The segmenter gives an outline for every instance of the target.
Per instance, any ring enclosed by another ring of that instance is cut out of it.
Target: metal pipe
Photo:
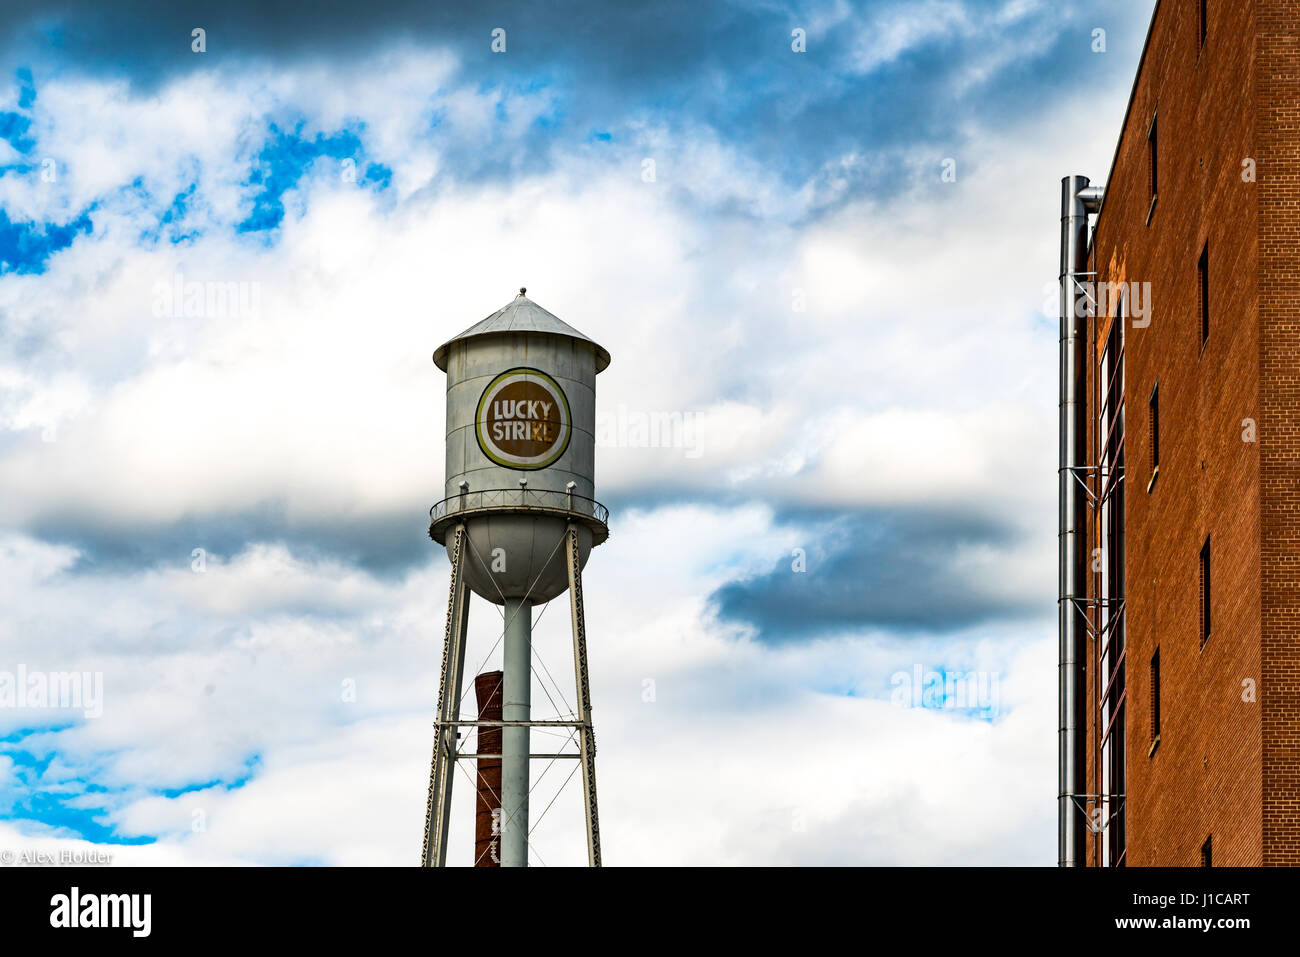
[[[530,727],[506,724],[502,731],[502,798],[500,846],[501,865],[505,867],[526,867],[528,862],[528,816]],[[528,721],[530,717],[531,675],[531,604],[527,599],[507,598],[504,605],[505,624],[503,662],[503,688],[502,719],[508,722]]]
[[[1059,631],[1058,698],[1058,866],[1081,866],[1086,809],[1080,802],[1086,776],[1086,673],[1082,642],[1085,634],[1087,549],[1086,530],[1087,402],[1087,310],[1083,307],[1086,296],[1078,281],[1087,270],[1089,213],[1098,211],[1103,191],[1089,187],[1088,177],[1076,175],[1062,179],[1060,270],[1060,321],[1059,466],[1058,470],[1059,516],[1058,544],[1059,554],[1058,625]]]

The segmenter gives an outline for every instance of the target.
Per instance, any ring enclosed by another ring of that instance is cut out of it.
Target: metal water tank
[[[596,374],[609,365],[609,352],[526,297],[522,288],[515,300],[436,349],[432,361],[447,374],[447,481],[444,499],[430,510],[429,536],[446,548],[455,567],[451,532],[463,523],[469,552],[460,561],[466,585],[477,595],[503,606],[501,733],[501,811],[500,862],[505,868],[528,865],[528,811],[532,674],[532,607],[563,594],[569,587],[567,530],[576,529],[579,573],[592,549],[609,537],[608,513],[595,499],[596,419]],[[580,729],[586,743],[591,741],[589,724]]]
[[[567,587],[563,540],[569,521],[578,525],[581,561],[584,567],[591,548],[608,537],[607,512],[594,498],[595,376],[610,364],[609,352],[529,299],[523,288],[512,302],[437,348],[432,359],[446,374],[446,475],[444,497],[432,510],[430,536],[446,546],[448,531],[465,520],[470,547],[465,580],[476,594],[499,605],[516,598],[537,605],[563,594]]]

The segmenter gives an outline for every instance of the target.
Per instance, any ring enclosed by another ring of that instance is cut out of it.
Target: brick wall
[[[1261,356],[1272,355],[1263,293],[1261,184],[1242,181],[1243,159],[1265,164],[1256,131],[1256,3],[1210,0],[1208,41],[1200,47],[1198,4],[1164,1],[1155,20],[1095,234],[1094,257],[1100,281],[1150,283],[1149,326],[1126,329],[1127,741],[1127,864],[1197,866],[1205,836],[1213,834],[1216,865],[1253,865],[1266,860],[1264,741],[1272,699],[1242,701],[1243,681],[1261,677],[1261,543],[1261,453],[1268,455],[1266,443],[1243,441],[1243,419],[1255,419],[1262,439],[1268,418],[1258,398],[1275,387]],[[1199,555],[1207,534],[1212,541],[1212,637],[1201,644]],[[1202,348],[1197,260],[1209,241],[1211,334]],[[1161,738],[1151,752],[1150,660],[1158,645],[1161,659]],[[1160,468],[1151,487],[1148,398],[1159,383]],[[1158,116],[1158,200],[1151,207],[1147,133]],[[1095,706],[1090,718],[1090,788],[1100,790]],[[1300,351],[1277,357],[1300,388]],[[1092,375],[1110,326],[1103,319],[1096,326]],[[1098,697],[1095,648],[1089,660],[1091,701]],[[1098,841],[1089,839],[1089,863],[1099,863]],[[1291,127],[1290,144],[1300,146],[1300,122]],[[1091,403],[1094,431],[1098,398],[1094,382]],[[1286,108],[1297,109],[1296,89]]]
[[[1262,704],[1263,858],[1264,864],[1300,864],[1300,596],[1296,591],[1300,566],[1300,208],[1296,208],[1300,176],[1300,1],[1260,0],[1258,50],[1255,66],[1259,161],[1259,328],[1262,608],[1261,700]]]

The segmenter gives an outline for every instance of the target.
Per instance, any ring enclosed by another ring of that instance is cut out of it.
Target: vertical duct
[[[528,860],[530,728],[526,726],[502,728],[502,804],[500,833],[501,865],[507,867],[527,867]],[[503,719],[509,721],[530,721],[531,673],[531,605],[528,599],[506,598],[504,605],[505,624],[503,662]]]
[[[502,727],[478,727],[476,739],[476,751],[481,754],[496,755],[477,758],[477,790],[475,824],[475,867],[500,867],[500,829],[502,770]],[[474,681],[479,720],[494,721],[502,720],[502,671],[493,671],[478,675]]]
[[[1060,268],[1059,515],[1059,578],[1058,601],[1059,652],[1058,799],[1058,866],[1082,866],[1087,803],[1083,798],[1086,776],[1086,695],[1085,646],[1087,599],[1087,493],[1087,314],[1084,289],[1078,284],[1088,281],[1088,215],[1099,210],[1102,190],[1089,187],[1089,178],[1075,174],[1062,179]]]

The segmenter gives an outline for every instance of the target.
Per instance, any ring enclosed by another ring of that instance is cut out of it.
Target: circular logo
[[[542,469],[554,463],[566,450],[571,436],[571,419],[567,398],[555,379],[537,369],[517,367],[498,375],[485,389],[479,401],[476,414],[476,433],[479,446],[485,455],[496,464],[518,470]]]

